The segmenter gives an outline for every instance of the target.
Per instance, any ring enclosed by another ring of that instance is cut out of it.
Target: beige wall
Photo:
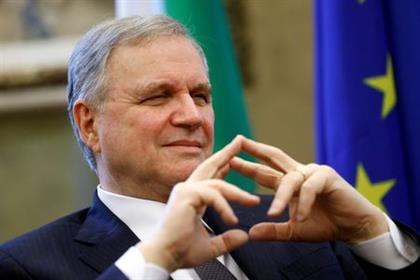
[[[245,89],[251,121],[256,138],[264,142],[278,146],[300,161],[306,162],[313,161],[314,155],[312,94],[313,90],[312,71],[312,18],[311,1],[298,0],[294,1],[279,0],[253,1],[249,0],[246,5],[249,19],[249,31],[252,41],[251,55],[252,59],[254,81],[250,88]]]
[[[41,107],[28,103],[28,96],[40,96],[45,92],[49,96],[56,94],[64,97],[66,93],[64,84],[27,87],[5,88],[0,85],[0,242],[6,240],[80,208],[88,206],[92,198],[92,193],[98,182],[82,158],[69,125],[64,103],[60,104],[61,98],[54,98]],[[39,0],[39,14],[50,31],[51,37],[57,37],[82,34],[95,24],[104,19],[113,17],[113,0]],[[17,42],[26,43],[40,38],[28,36],[28,32],[24,32],[25,26],[22,20],[22,10],[27,0],[2,0],[0,4],[0,43]],[[25,108],[15,111],[6,109],[3,103],[7,101],[17,108],[19,100],[26,103]],[[6,68],[4,53],[0,52],[0,72]],[[48,58],[48,50],[40,54]],[[8,97],[18,97],[13,102]],[[23,79],[32,79],[23,75]]]
[[[87,206],[91,200],[93,190],[96,185],[96,181],[86,164],[82,160],[68,124],[64,110],[52,110],[48,111],[0,115],[0,176],[1,180],[0,187],[0,242],[73,211],[78,207]]]
[[[242,31],[248,39],[246,66],[251,76],[251,80],[245,89],[249,115],[256,139],[280,147],[302,162],[312,161],[314,157],[313,147],[312,72],[312,11],[310,0],[241,0],[244,14],[247,24]],[[67,121],[64,107],[58,107],[53,110],[10,114],[0,114],[0,242],[54,219],[89,203],[96,180],[81,158]],[[57,35],[79,34],[87,29],[92,24],[112,15],[113,1],[85,0],[39,0],[42,4],[42,13],[47,13],[47,21],[57,26]],[[15,40],[23,40],[21,25],[16,15],[17,9],[24,1],[19,0],[0,1],[0,42]],[[11,94],[11,91],[0,89],[0,94]],[[58,94],[65,94],[64,88],[58,90]]]

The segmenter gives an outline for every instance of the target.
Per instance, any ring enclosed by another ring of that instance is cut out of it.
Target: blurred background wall
[[[82,158],[68,123],[66,112],[66,61],[76,40],[94,24],[114,16],[114,0],[0,0],[0,243],[22,233],[70,212],[89,205],[97,180]],[[280,147],[298,160],[305,162],[314,161],[313,117],[312,4],[310,0],[225,0],[242,75],[249,116],[255,138],[260,141]]]

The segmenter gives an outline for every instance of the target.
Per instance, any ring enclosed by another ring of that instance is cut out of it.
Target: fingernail
[[[272,216],[276,214],[276,209],[272,208],[271,207],[267,213],[269,216]]]
[[[298,214],[296,218],[298,222],[302,222],[304,218],[303,215],[299,214]]]

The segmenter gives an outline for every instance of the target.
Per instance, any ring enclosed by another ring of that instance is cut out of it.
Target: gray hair
[[[75,121],[73,114],[73,106],[77,100],[84,100],[94,108],[99,109],[106,96],[106,90],[107,86],[105,77],[107,62],[113,49],[119,46],[128,45],[141,45],[161,37],[182,36],[190,40],[198,52],[202,59],[206,69],[208,71],[207,62],[203,51],[199,44],[190,36],[186,28],[178,22],[166,16],[158,16],[146,17],[135,16],[111,20],[102,23],[94,27],[83,36],[76,45],[69,60],[68,71],[68,85],[67,89],[68,97],[68,111],[70,122],[78,143],[86,160],[91,168],[96,172],[97,166],[96,160],[93,151],[81,140],[79,129]]]

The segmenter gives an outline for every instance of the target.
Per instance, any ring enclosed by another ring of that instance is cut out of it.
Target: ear
[[[79,130],[80,136],[83,142],[92,149],[92,151],[96,154],[100,152],[100,145],[97,128],[98,117],[97,116],[97,111],[93,107],[82,100],[77,100],[73,107],[73,114],[74,118]]]

